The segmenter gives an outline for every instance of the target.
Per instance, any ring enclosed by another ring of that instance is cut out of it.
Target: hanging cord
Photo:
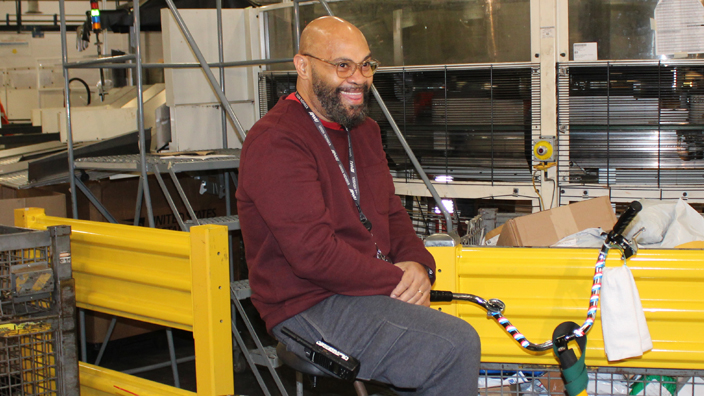
[[[543,211],[544,209],[543,199],[538,189],[535,182],[537,173],[541,172],[537,170],[533,172],[532,177],[532,184],[535,191],[539,198],[539,203],[540,211]]]
[[[539,198],[540,210],[551,209],[553,205],[554,201],[555,192],[556,184],[554,180],[547,178],[547,169],[548,169],[557,165],[557,162],[544,162],[534,165],[533,166],[534,170],[532,174],[532,184],[535,191]],[[542,196],[537,188],[535,181],[536,181],[536,175],[541,171],[545,172],[545,180],[549,180],[553,182],[554,187],[550,206],[549,208],[545,208]]]
[[[553,183],[553,192],[551,197],[551,201],[550,205],[548,209],[552,209],[553,208],[554,200],[556,194],[555,191],[557,188],[557,184],[555,180],[551,178],[547,178],[545,179]]]
[[[426,232],[429,236],[430,234],[430,224],[423,211],[422,205],[419,197],[415,196],[414,199],[415,199],[418,206],[418,209],[420,213],[423,224],[424,222]]]
[[[74,81],[78,81],[81,83],[82,83],[86,90],[87,94],[87,104],[85,105],[90,105],[91,103],[91,93],[90,89],[88,85],[83,79],[76,77],[69,79],[69,84]]]

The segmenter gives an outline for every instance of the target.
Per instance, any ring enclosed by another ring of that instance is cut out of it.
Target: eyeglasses
[[[345,61],[334,62],[327,60],[308,54],[301,54],[335,66],[338,77],[345,79],[351,77],[358,68],[364,77],[372,77],[380,65],[379,61],[372,59],[366,60],[360,63],[345,60]]]

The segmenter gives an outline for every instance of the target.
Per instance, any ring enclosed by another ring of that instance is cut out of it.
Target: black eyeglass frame
[[[380,65],[380,63],[378,60],[371,58],[367,60],[357,63],[350,60],[343,60],[338,62],[334,62],[324,59],[318,57],[307,53],[300,54],[302,55],[313,58],[331,65],[335,66],[337,75],[341,78],[348,78],[353,75],[359,69],[361,73],[364,77],[372,77],[375,73]],[[339,66],[344,63],[354,65],[354,68],[351,72],[347,71],[341,71]],[[371,70],[371,75],[366,75],[363,71],[363,64],[368,62]]]

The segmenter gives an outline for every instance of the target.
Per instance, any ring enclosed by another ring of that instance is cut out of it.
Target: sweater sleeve
[[[364,254],[337,236],[329,210],[326,205],[321,178],[314,154],[301,138],[269,131],[248,146],[241,173],[247,172],[247,178],[240,178],[241,186],[255,207],[295,275],[335,294],[360,295],[389,294],[402,278],[402,271],[394,265]]]

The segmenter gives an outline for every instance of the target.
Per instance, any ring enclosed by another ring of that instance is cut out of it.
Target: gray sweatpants
[[[335,295],[274,327],[273,333],[287,348],[300,356],[305,356],[301,345],[281,333],[283,325],[311,342],[322,339],[360,360],[359,379],[374,380],[393,385],[400,395],[433,395],[452,396],[477,395],[477,381],[480,357],[480,340],[475,330],[465,321],[430,308],[410,304],[384,296],[359,297]]]

